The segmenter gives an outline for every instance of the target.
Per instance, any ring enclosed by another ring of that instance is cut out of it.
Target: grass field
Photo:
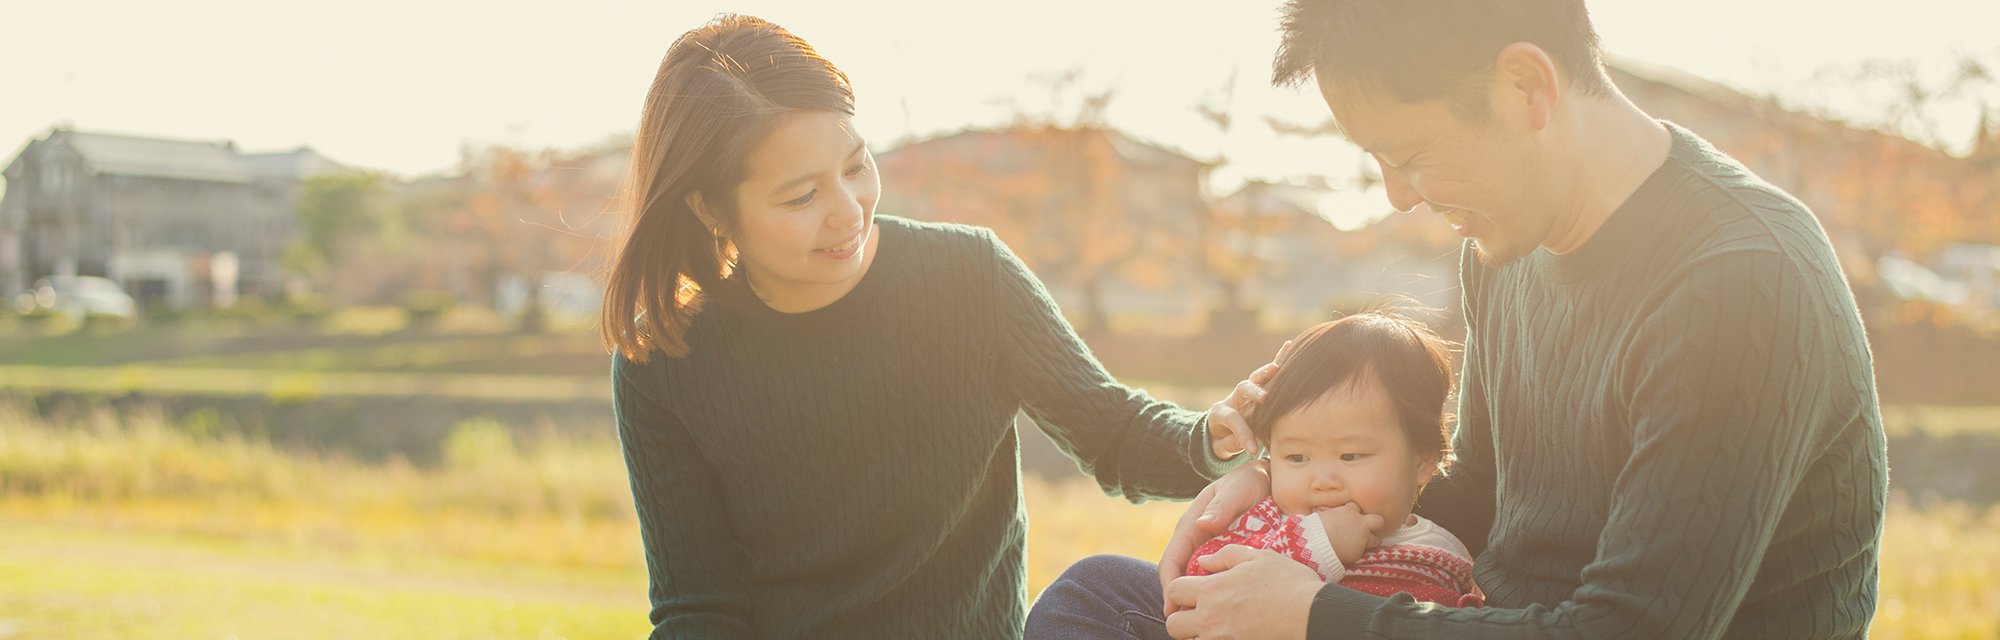
[[[55,426],[0,405],[0,638],[633,638],[645,634],[645,576],[620,457],[613,441],[546,438],[524,447],[502,426],[474,421],[457,426],[436,469],[395,462],[377,465],[281,452],[263,443],[226,436],[196,436],[158,416],[98,414]],[[1899,501],[1890,512],[1882,560],[1882,595],[1873,635],[1884,638],[1989,638],[2000,632],[2000,509],[1983,511],[1956,504],[1918,508]],[[1024,484],[1030,514],[1029,583],[1035,593],[1075,560],[1100,552],[1155,558],[1183,505],[1167,503],[1133,506],[1103,495],[1089,482],[1049,483],[1030,477]]]

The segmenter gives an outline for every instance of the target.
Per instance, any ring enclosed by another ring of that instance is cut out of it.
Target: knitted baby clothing
[[[1231,543],[1274,551],[1317,571],[1323,579],[1368,593],[1384,596],[1406,591],[1419,600],[1454,607],[1480,607],[1483,598],[1471,579],[1472,557],[1455,535],[1424,518],[1412,515],[1412,523],[1398,529],[1350,565],[1342,565],[1331,546],[1324,526],[1315,514],[1285,515],[1272,498],[1266,498],[1236,520],[1228,531],[1204,543],[1191,558],[1186,574],[1191,576],[1208,575],[1197,561]]]

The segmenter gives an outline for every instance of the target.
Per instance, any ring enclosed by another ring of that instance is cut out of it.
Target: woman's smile
[[[815,249],[814,253],[837,260],[845,259],[854,255],[856,251],[868,237],[869,228],[865,226],[840,244],[835,247]]]

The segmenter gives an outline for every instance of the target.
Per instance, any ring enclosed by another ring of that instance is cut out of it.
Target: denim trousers
[[[1026,640],[1129,639],[1170,640],[1162,614],[1163,598],[1156,563],[1118,555],[1097,555],[1078,561],[1045,589],[1034,603],[1027,617],[1024,634]]]

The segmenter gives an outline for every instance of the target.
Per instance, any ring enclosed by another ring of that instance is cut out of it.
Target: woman
[[[846,77],[799,38],[761,19],[730,16],[683,35],[670,49],[653,83],[633,151],[628,228],[609,273],[601,331],[614,357],[615,405],[648,561],[654,637],[979,638],[1019,636],[1024,613],[1024,531],[1014,414],[1022,408],[1106,490],[1134,500],[1193,497],[1249,439],[1231,400],[1215,405],[1206,419],[1115,383],[1089,354],[1031,273],[987,230],[874,216],[879,186],[871,156],[850,122],[853,99]]]

